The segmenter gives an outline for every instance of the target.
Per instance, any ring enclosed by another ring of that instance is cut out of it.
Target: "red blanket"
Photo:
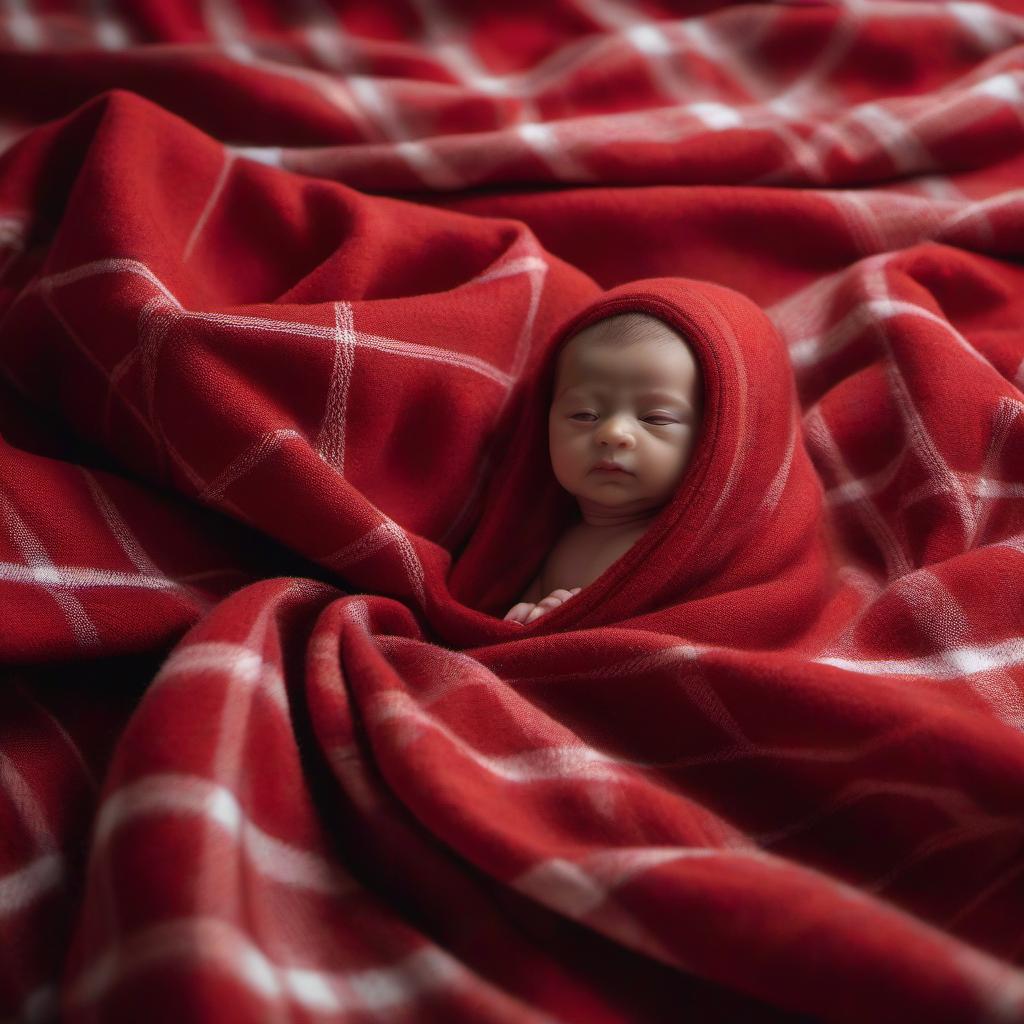
[[[1014,3],[871,2],[763,4],[398,0],[358,4],[94,3],[28,0],[0,17],[0,578],[0,1018],[24,1021],[768,1022],[1024,1022],[1024,270],[1024,16]],[[575,597],[526,626],[504,620],[578,511],[550,468],[547,415],[556,354],[578,327],[622,309],[648,311],[686,334],[700,363],[706,399],[698,443],[680,486],[639,541]]]

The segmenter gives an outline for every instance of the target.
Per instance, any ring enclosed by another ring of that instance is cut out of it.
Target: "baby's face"
[[[630,344],[601,342],[622,329],[623,317],[611,317],[596,323],[576,334],[560,352],[553,399],[549,415],[549,446],[553,470],[560,484],[579,499],[581,507],[640,515],[658,510],[672,495],[691,459],[702,417],[702,385],[699,363],[684,338],[654,317],[644,317],[640,339]],[[604,459],[622,465],[628,472],[606,472],[596,467]]]

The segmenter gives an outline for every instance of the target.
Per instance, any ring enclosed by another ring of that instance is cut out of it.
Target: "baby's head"
[[[577,498],[585,522],[613,525],[640,522],[653,517],[672,496],[691,459],[699,433],[703,410],[703,389],[699,362],[685,338],[658,318],[639,312],[628,312],[597,321],[574,335],[560,351],[549,417],[549,447],[553,470],[560,484]],[[596,468],[603,459],[620,465],[628,472],[608,472]]]

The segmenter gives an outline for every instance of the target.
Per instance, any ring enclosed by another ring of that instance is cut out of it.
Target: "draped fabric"
[[[0,11],[0,963],[0,1019],[15,1021],[418,1021],[538,1024],[665,1022],[1024,1022],[1024,272],[1024,13],[1015,3],[747,3],[592,0],[472,4],[451,0],[66,4],[28,0]],[[653,314],[686,337],[700,365],[705,405],[693,457],[673,495],[637,542],[574,598],[526,626],[503,621],[577,512],[550,468],[547,415],[558,353],[577,330],[624,310]]]

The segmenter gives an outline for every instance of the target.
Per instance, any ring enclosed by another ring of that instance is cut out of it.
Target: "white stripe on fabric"
[[[417,49],[429,53],[442,63],[449,74],[472,89],[490,96],[507,96],[516,92],[515,76],[492,74],[473,49],[471,36],[460,21],[435,0],[409,0],[419,15],[424,32],[414,41]],[[518,120],[533,120],[538,115],[533,99],[523,91],[516,95],[520,102],[514,106],[513,117]]]
[[[945,460],[931,436],[923,417],[917,408],[894,353],[884,317],[875,327],[884,345],[888,357],[885,367],[886,376],[909,438],[914,446],[915,452],[932,479],[943,484],[962,522],[966,545],[976,533],[976,514],[974,506],[968,499],[961,483]],[[872,298],[889,301],[888,288],[883,267],[875,264],[865,276],[865,287]],[[978,359],[992,370],[993,374],[1003,379],[985,358],[975,353]],[[969,352],[975,351],[964,340],[964,344]],[[946,324],[941,318],[936,318],[940,324]]]
[[[689,46],[708,59],[742,88],[753,101],[767,101],[779,91],[776,73],[765,63],[754,63],[743,59],[729,43],[723,41],[716,19],[704,17],[676,21],[675,26]]]
[[[580,919],[604,901],[609,893],[576,864],[561,858],[551,858],[538,864],[510,882],[510,886],[545,905],[550,906],[573,919]]]
[[[355,336],[355,343],[374,350],[442,363],[467,369],[487,377],[507,388],[512,382],[512,378],[491,364],[473,356],[467,356],[455,351],[365,334]],[[57,287],[101,273],[132,273],[143,277],[160,290],[178,311],[182,308],[177,299],[147,267],[135,260],[113,259],[92,262],[71,270],[47,276],[36,281],[23,292]],[[334,341],[336,328],[256,317],[183,311],[182,318],[258,330],[281,331]]]
[[[719,102],[707,101],[701,101],[687,104],[684,109],[695,117],[706,127],[714,131],[722,131],[738,127],[743,124],[743,117],[736,109]]]
[[[425,946],[415,950],[390,967],[348,971],[285,966],[270,959],[244,932],[225,921],[206,916],[165,921],[131,937],[130,941],[107,951],[80,973],[68,988],[67,1001],[74,1007],[98,1001],[122,980],[152,965],[176,960],[213,966],[236,977],[256,995],[280,1007],[287,999],[309,1010],[367,1012],[412,1010],[421,996],[470,981],[464,967],[437,947]]]
[[[890,486],[904,467],[907,454],[910,450],[909,443],[905,442],[884,467],[875,473],[836,484],[825,491],[826,503],[833,508],[848,503],[864,500],[883,491]],[[907,500],[904,494],[903,501]]]
[[[42,301],[62,326],[67,336],[75,345],[83,356],[89,360],[110,383],[109,388],[113,391],[113,383],[111,379],[111,372],[97,357],[93,350],[78,334],[56,305],[51,285],[40,289]],[[151,436],[159,452],[159,439],[157,431],[127,397],[121,395],[124,405],[134,416],[142,428]],[[171,308],[165,303],[159,307],[165,311]],[[21,295],[31,292],[31,287],[24,290]],[[108,407],[111,394],[108,390]],[[152,404],[152,391],[149,395]],[[147,342],[144,335],[143,345]],[[144,364],[144,369],[148,369],[148,365]],[[152,405],[150,409],[152,420]]]
[[[32,787],[19,770],[13,761],[0,750],[0,788],[14,807],[20,823],[31,836],[35,852],[54,851],[57,845],[45,812]]]
[[[263,147],[247,146],[230,146],[236,156],[254,161],[272,167],[282,167],[283,151],[281,147],[267,146]]]
[[[120,514],[107,494],[100,486],[93,473],[85,466],[78,467],[85,480],[91,495],[108,528],[127,557],[142,574],[163,579],[167,579],[158,569]]]
[[[398,524],[386,516],[383,526],[397,547],[413,591],[421,607],[426,607],[425,576],[422,564],[415,552],[415,548],[406,531]]]
[[[100,46],[107,50],[120,50],[131,46],[134,41],[129,22],[112,11],[111,0],[89,0],[89,23]]]
[[[346,896],[359,890],[359,886],[336,861],[279,839],[259,827],[240,804],[237,796],[225,787],[198,776],[178,773],[162,773],[143,777],[114,791],[103,800],[96,817],[94,849],[105,847],[117,830],[141,817],[199,816],[218,826],[239,843],[239,848],[264,877],[292,887],[332,896]]]
[[[965,489],[969,490],[981,498],[1012,498],[1024,496],[1024,483],[1011,482],[983,477],[966,477],[962,474],[958,474],[962,480],[965,480]]]
[[[467,287],[506,277],[526,274],[529,281],[531,272],[537,271],[544,275],[548,272],[548,263],[544,258],[531,256],[516,259],[512,259],[491,268],[468,281],[462,287]],[[531,306],[537,305],[533,299],[533,291],[531,287]]]
[[[533,155],[543,162],[555,177],[567,181],[597,181],[599,176],[576,158],[570,150],[569,138],[560,138],[561,132],[554,124],[541,122],[523,122],[516,125],[515,129],[519,137]]]
[[[661,57],[671,55],[674,51],[672,46],[665,33],[662,26],[652,22],[644,22],[638,21],[629,25],[624,30],[624,35],[637,51],[646,55]]]
[[[695,91],[693,78],[685,71],[690,65],[674,60],[675,53],[686,48],[672,40],[673,27],[671,22],[638,21],[623,30],[623,37],[643,59],[655,85],[666,98],[678,103],[687,103],[693,99]]]
[[[813,663],[829,665],[852,673],[883,676],[920,676],[935,680],[955,679],[994,669],[1012,669],[1024,663],[1024,637],[1013,637],[988,645],[964,645],[932,654],[912,658],[870,659],[829,657],[812,659]]]
[[[35,280],[23,290],[22,295],[49,289],[55,289],[99,274],[127,274],[142,277],[155,287],[176,307],[181,308],[181,304],[162,282],[145,264],[133,259],[117,257],[91,261],[73,268],[44,276]]]
[[[457,189],[463,187],[465,183],[426,142],[412,138],[402,120],[399,106],[391,100],[381,82],[370,76],[350,74],[345,79],[353,98],[365,109],[370,111],[374,121],[383,133],[387,141],[393,144],[396,154],[402,157],[411,170],[432,188],[440,190]]]
[[[995,211],[1007,206],[1011,207],[1015,213],[1019,213],[1024,204],[1024,189],[1012,189],[978,201],[970,201],[960,210],[950,215],[941,225],[936,237],[941,237],[950,233],[960,226],[965,221],[969,221],[981,217],[986,218]]]
[[[824,82],[835,70],[848,53],[862,24],[862,12],[848,7],[841,11],[834,24],[827,42],[810,65],[804,69],[791,85],[779,92],[768,100],[766,106],[785,117],[797,117],[813,111],[823,110],[826,103],[835,103]]]
[[[428,141],[403,139],[393,143],[394,152],[432,188],[439,191],[458,190],[466,186],[466,182],[443,162],[441,158]]]
[[[327,464],[340,474],[344,475],[345,435],[345,423],[348,395],[353,370],[357,340],[352,305],[347,302],[336,302],[334,306],[335,312],[335,332],[333,362],[323,417],[315,444],[318,452]]]
[[[971,548],[983,542],[985,529],[994,507],[997,498],[1024,496],[1024,483],[992,479],[1004,457],[1003,453],[1009,439],[1011,430],[1024,412],[1024,402],[1004,396],[998,402],[992,415],[991,432],[980,473],[976,479],[966,484],[965,489],[970,491],[972,482],[978,499],[975,510],[974,533],[967,538],[965,547]]]
[[[936,325],[955,342],[960,349],[1002,378],[989,360],[969,343],[967,339],[947,320],[924,307],[901,299],[875,297],[864,300],[850,310],[822,336],[799,338],[788,345],[791,360],[796,367],[802,370],[841,350],[866,330],[886,320],[905,315],[916,317]]]
[[[767,489],[758,509],[758,514],[766,516],[770,515],[778,505],[791,473],[796,447],[797,436],[802,430],[801,425],[798,420],[798,411],[794,408],[793,415],[790,420],[790,427],[786,451],[774,478]]]
[[[8,916],[18,912],[45,893],[63,884],[66,875],[64,858],[57,852],[48,852],[37,857],[23,867],[0,878],[0,916]]]
[[[584,920],[597,931],[612,936],[625,945],[660,960],[683,966],[678,953],[641,924],[636,915],[627,912],[612,897],[613,886],[607,878],[595,879],[589,869],[592,864],[600,865],[600,853],[589,855],[585,866],[557,857],[543,861],[510,883],[513,888],[575,920]],[[660,851],[653,848],[641,852],[641,860],[645,854],[650,858],[649,866],[655,866],[665,859],[674,860],[679,858],[679,850],[674,848],[669,858],[663,858]]]
[[[11,38],[17,47],[28,49],[39,49],[43,47],[46,41],[39,19],[33,14],[31,8],[35,5],[31,0],[5,0],[6,14],[5,20],[7,33]]]
[[[355,1005],[378,1012],[389,1010],[415,1002],[420,994],[445,988],[457,982],[462,976],[463,969],[456,961],[434,946],[419,950],[408,956],[397,967],[372,969],[366,969],[348,974],[346,980],[356,996]]]
[[[318,561],[332,568],[343,568],[367,558],[391,544],[391,533],[386,524],[382,523],[376,527],[371,529],[352,542],[328,555],[318,557]]]
[[[215,504],[222,498],[227,489],[283,447],[287,439],[295,439],[306,445],[306,438],[295,429],[283,428],[266,432],[239,455],[212,480],[206,486],[197,496],[199,501],[209,504]]]
[[[536,318],[546,281],[549,264],[532,232],[526,231],[505,255],[506,262],[492,267],[467,284],[473,285],[490,280],[525,273],[529,289],[527,308],[517,340],[510,376],[514,383],[519,380],[532,347]],[[442,547],[449,547],[457,541],[465,522],[493,468],[493,453],[498,437],[492,433],[478,459],[473,483],[459,512],[453,517],[439,543]],[[511,384],[493,415],[493,422],[499,422],[512,395]],[[519,252],[527,252],[527,256],[521,256]]]
[[[298,24],[316,58],[326,67],[335,72],[350,72],[358,66],[357,39],[350,39],[341,23],[340,13],[334,11],[325,0],[304,0],[299,4],[293,6],[293,13],[302,19]]]
[[[512,887],[575,919],[584,918],[603,903],[615,889],[631,880],[638,875],[667,863],[691,859],[749,857],[770,866],[783,866],[783,861],[755,848],[659,847],[652,845],[591,850],[582,854],[582,863],[553,857],[539,863],[511,881]]]
[[[240,684],[259,689],[276,704],[281,711],[287,713],[288,705],[284,679],[278,666],[264,660],[259,653],[241,644],[213,641],[180,644],[171,654],[154,677],[143,700],[148,700],[159,685],[178,678],[206,672],[224,673]]]
[[[872,102],[855,106],[843,120],[854,122],[869,131],[889,156],[897,170],[904,173],[932,170],[936,168],[935,160],[913,133],[910,124],[901,120],[890,110],[878,103]]]
[[[332,112],[341,111],[361,135],[361,141],[377,141],[381,136],[381,132],[372,119],[368,117],[356,100],[351,88],[351,74],[340,80],[328,73],[296,65],[289,65],[279,61],[261,59],[253,57],[246,62],[249,67],[264,74],[297,82],[314,92],[332,108]],[[180,55],[184,48],[183,44],[175,44],[174,50]]]
[[[86,567],[72,567],[49,565],[31,566],[15,563],[0,562],[0,581],[35,584],[68,590],[90,589],[100,587],[122,587],[147,590],[181,590],[176,582],[165,577],[160,578]]]
[[[363,560],[392,544],[396,546],[412,590],[421,606],[426,605],[425,572],[414,546],[405,530],[378,510],[384,520],[376,527],[371,529],[356,540],[330,554],[316,558],[322,564],[339,569]]]
[[[445,738],[461,753],[490,774],[507,782],[524,783],[554,779],[593,779],[612,782],[620,777],[620,768],[631,764],[602,753],[580,742],[557,747],[540,748],[509,755],[486,755],[474,747],[440,720],[429,713],[406,691],[388,690],[375,695],[369,717],[376,722],[400,721],[398,744],[403,745],[413,741],[428,730]]]
[[[1020,104],[1023,92],[1019,75],[1011,72],[1001,72],[974,83],[969,89],[968,92],[989,96],[998,100],[1004,101],[1014,107]]]
[[[244,40],[247,32],[243,16],[230,0],[201,0],[199,6],[201,15],[214,38],[231,58],[242,63],[247,63],[254,57],[254,50]]]
[[[986,3],[970,2],[963,0],[955,0],[946,5],[945,9],[972,38],[974,42],[990,53],[1014,44],[1014,33],[1010,30],[999,12]]]
[[[39,538],[28,526],[18,513],[12,502],[0,493],[0,517],[6,521],[11,538],[26,560],[26,564],[0,562],[0,580],[15,582],[29,582],[41,585],[60,608],[79,646],[88,650],[100,647],[100,638],[96,627],[80,600],[68,591],[77,587],[79,575],[90,574],[90,570],[61,569],[54,564]]]
[[[504,388],[512,383],[510,376],[484,360],[451,350],[368,334],[355,334],[354,343],[359,346],[408,358],[436,362],[472,371],[493,380]],[[242,327],[251,330],[277,331],[334,341],[336,326],[331,327],[256,317],[190,311],[183,314],[183,319]]]
[[[819,404],[815,404],[804,417],[804,429],[806,441],[811,449],[830,469],[836,485],[843,487],[846,491],[864,525],[874,540],[885,562],[887,578],[892,579],[906,575],[914,568],[907,553],[890,526],[871,498],[863,482],[852,477],[841,450],[826,422]]]
[[[182,261],[187,261],[190,257],[197,240],[204,227],[224,188],[234,159],[234,154],[225,146],[222,150],[223,160],[219,173],[210,194],[186,243],[182,257]]]
[[[17,215],[7,213],[0,216],[0,250],[8,250],[7,255],[0,260],[0,282],[6,272],[20,256],[24,249],[29,222],[27,214]]]
[[[108,495],[100,486],[94,475],[84,465],[80,467],[94,501],[110,531],[127,557],[143,576],[147,576],[173,587],[187,606],[206,613],[214,603],[194,589],[166,575],[157,567],[121,515]]]

